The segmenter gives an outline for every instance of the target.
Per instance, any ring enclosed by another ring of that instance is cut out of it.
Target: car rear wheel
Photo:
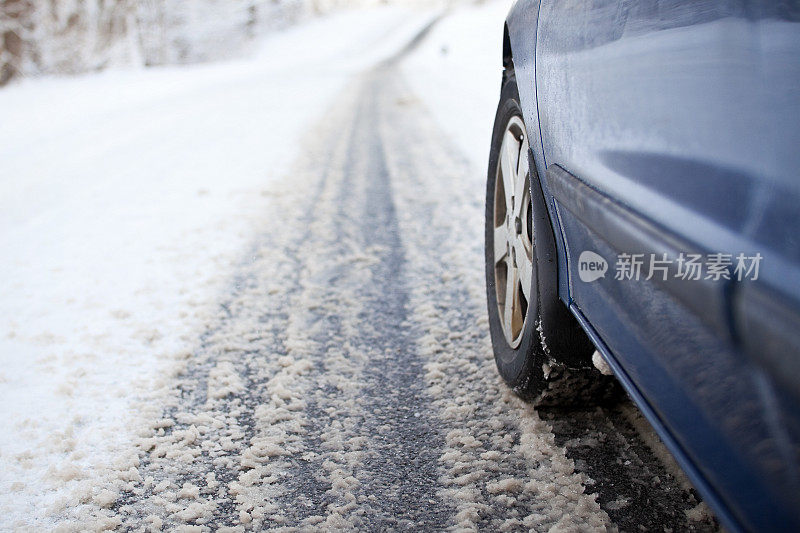
[[[582,404],[616,396],[618,386],[613,377],[603,376],[591,363],[594,347],[571,314],[558,298],[556,253],[554,236],[532,155],[519,100],[515,76],[506,76],[494,124],[487,182],[485,251],[487,300],[492,344],[499,373],[518,395],[540,405]]]

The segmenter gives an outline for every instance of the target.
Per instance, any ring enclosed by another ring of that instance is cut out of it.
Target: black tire
[[[495,207],[495,186],[503,138],[513,117],[518,117],[524,124],[515,75],[506,74],[495,119],[489,162],[486,203],[485,244],[487,301],[491,336],[495,359],[500,375],[516,394],[527,400],[543,406],[581,405],[617,396],[618,385],[613,377],[602,375],[592,364],[593,345],[570,312],[559,299],[557,294],[558,280],[557,258],[554,235],[532,154],[529,155],[530,208],[527,221],[531,239],[533,272],[531,278],[530,301],[526,303],[526,313],[521,332],[514,340],[519,343],[515,348],[506,338],[498,305],[494,253]]]

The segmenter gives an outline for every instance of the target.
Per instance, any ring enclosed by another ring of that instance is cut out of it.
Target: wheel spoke
[[[531,283],[533,271],[532,259],[529,256],[529,252],[524,245],[521,238],[518,238],[514,245],[518,273],[523,293],[527,301],[531,302]]]
[[[517,272],[510,260],[507,261],[508,267],[508,271],[506,281],[506,287],[504,309],[504,319],[503,317],[504,326],[507,331],[509,339],[514,339],[514,321],[516,308],[518,305],[517,286],[519,281],[517,277]]]
[[[519,269],[512,266],[509,260],[509,274],[507,278],[505,301],[506,303],[504,310],[504,319],[507,329],[509,339],[515,339],[521,331],[524,319],[522,315],[522,308],[519,291],[520,280],[519,276],[520,274]]]
[[[494,264],[496,265],[506,257],[508,253],[507,238],[507,227],[504,225],[494,228]]]
[[[516,193],[515,189],[517,157],[518,157],[518,142],[510,131],[506,131],[501,148],[500,161],[504,187],[507,212],[512,213],[512,198]]]

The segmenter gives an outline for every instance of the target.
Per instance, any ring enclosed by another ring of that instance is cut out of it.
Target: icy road
[[[4,258],[1,396],[6,427],[1,442],[2,529],[123,530],[409,530],[480,529],[490,531],[717,530],[715,522],[635,408],[624,401],[614,408],[539,412],[515,398],[497,377],[488,338],[483,283],[483,228],[484,160],[499,83],[499,28],[508,3],[490,3],[442,17],[395,9],[338,16],[272,39],[267,70],[248,63],[159,72],[131,86],[131,74],[23,84],[0,96],[1,116],[27,125],[5,144],[3,174],[18,175],[4,199],[2,242],[18,259]],[[374,51],[308,49],[304,62],[290,56],[310,37],[345,40]],[[37,99],[50,110],[31,126],[24,107]],[[19,153],[35,141],[45,148],[25,161]],[[97,94],[122,90],[123,107]],[[280,99],[265,107],[261,98]]]

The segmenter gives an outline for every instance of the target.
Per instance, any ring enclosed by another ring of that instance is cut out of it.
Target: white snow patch
[[[592,356],[592,362],[596,369],[600,371],[601,374],[610,376],[614,374],[611,368],[600,353],[599,351],[595,350]]]
[[[705,522],[710,523],[714,521],[714,516],[711,510],[705,502],[700,502],[699,504],[686,511],[685,512],[687,519],[693,522]]]
[[[242,391],[243,384],[232,363],[227,361],[219,363],[209,372],[208,397],[215,399],[219,399],[231,394],[235,394]]]
[[[480,172],[486,172],[493,123],[501,87],[503,26],[513,0],[493,0],[462,8],[453,12],[436,26],[428,37],[414,53],[403,62],[403,70],[413,90],[440,124],[442,130]]]

